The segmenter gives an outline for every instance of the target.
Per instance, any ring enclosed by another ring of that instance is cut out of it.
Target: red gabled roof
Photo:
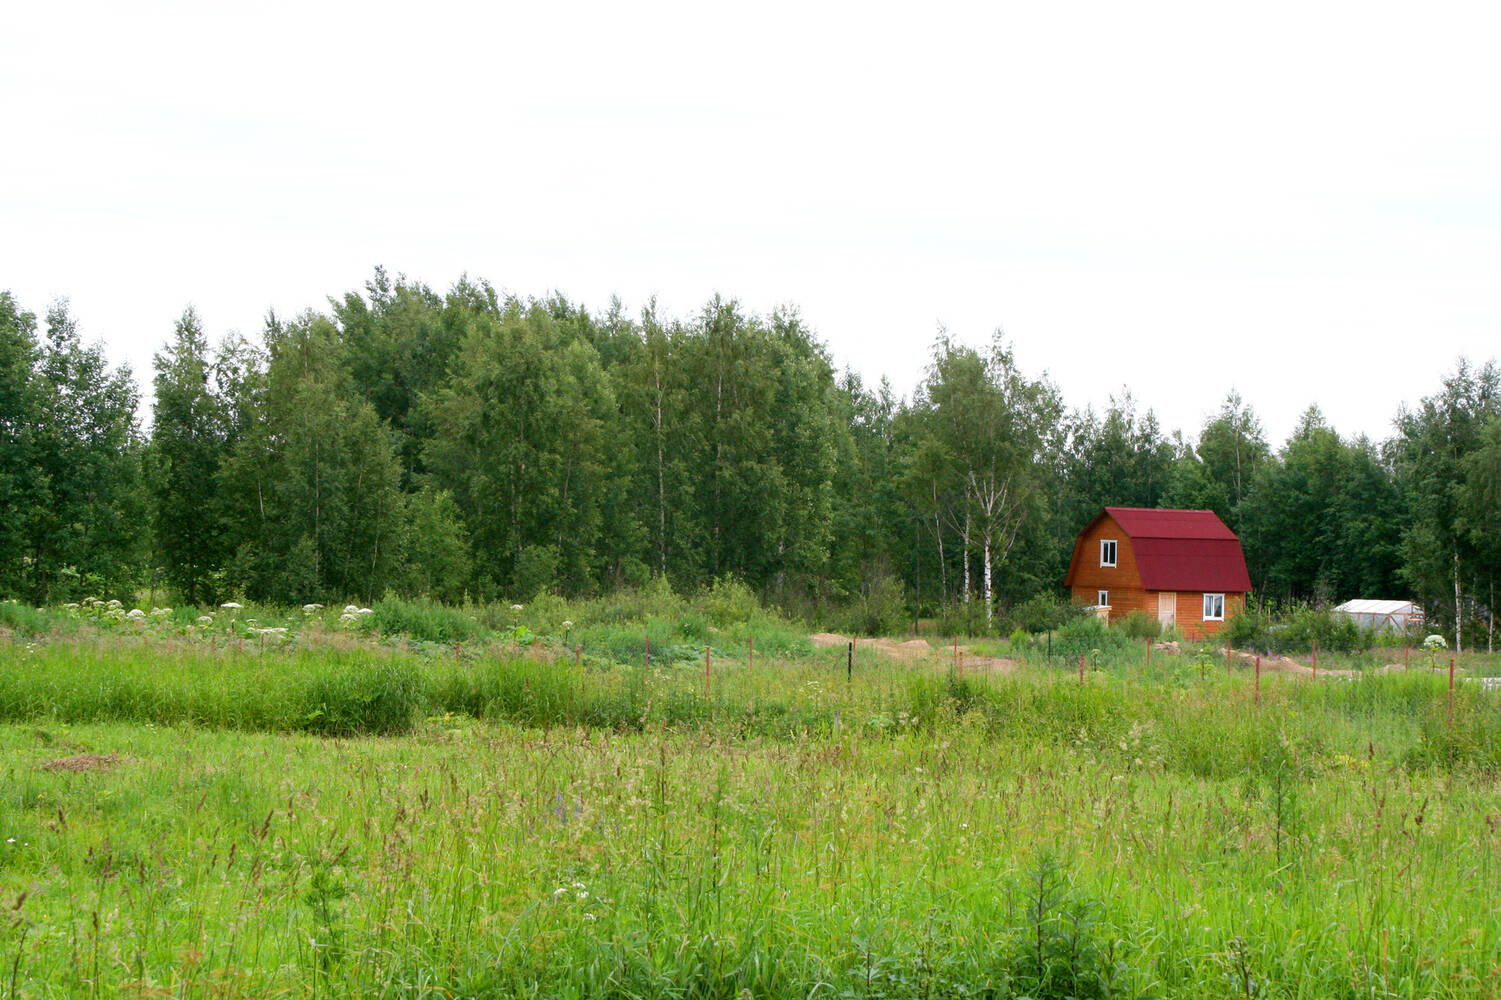
[[[1106,506],[1105,510],[1132,539],[1144,538],[1207,539],[1237,541],[1237,537],[1213,511],[1201,510],[1159,509]]]
[[[1130,539],[1142,586],[1147,590],[1245,593],[1252,589],[1241,546],[1236,536],[1213,511],[1107,507],[1080,534],[1081,539],[1102,517],[1110,516]]]

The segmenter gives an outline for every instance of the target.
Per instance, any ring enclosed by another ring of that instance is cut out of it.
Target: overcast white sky
[[[1255,406],[1274,444],[1315,401],[1342,433],[1386,437],[1399,403],[1432,392],[1460,355],[1490,359],[1501,342],[1501,16],[1498,5],[1033,3],[985,4],[255,4],[13,3],[0,12],[0,284],[36,312],[65,295],[84,329],[149,387],[150,361],[186,304],[196,304],[214,338],[232,328],[255,334],[268,307],[290,314],[362,285],[378,263],[444,290],[464,271],[524,296],[558,291],[595,308],[617,294],[634,310],[655,294],[668,313],[687,316],[717,290],[757,312],[795,303],[841,365],[911,391],[939,324],[976,346],[1002,327],[1028,371],[1049,371],[1073,406],[1102,405],[1125,385],[1168,426],[1194,433],[1233,386]]]

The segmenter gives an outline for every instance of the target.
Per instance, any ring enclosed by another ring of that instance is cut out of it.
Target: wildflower
[[[560,900],[566,896],[568,891],[565,887],[560,887],[554,890],[553,895],[554,900]]]
[[[355,614],[362,616],[372,614],[373,610],[370,608],[357,608]]]
[[[346,605],[343,610],[343,614],[350,615],[358,614],[360,611],[359,605]]]
[[[151,617],[161,617],[170,614],[173,610],[170,608],[153,608],[150,613]]]
[[[213,625],[213,618],[209,615],[202,615],[195,620],[197,624],[204,626]]]
[[[1427,650],[1434,650],[1447,648],[1447,643],[1444,636],[1437,634],[1430,634],[1423,641],[1423,648]]]
[[[304,605],[302,609],[304,613],[311,614],[323,609],[324,605],[317,603],[310,603]]]
[[[136,608],[131,610],[124,616],[128,619],[143,619],[146,617],[146,613],[140,609]]]
[[[511,611],[520,613],[523,609],[523,605],[519,604],[511,604]]]
[[[566,620],[562,622],[562,627],[566,630],[571,630],[572,627],[574,627],[574,623],[570,620]]]
[[[112,599],[105,605],[108,610],[119,610],[123,608],[123,604],[117,599]]]
[[[237,602],[232,601],[226,602],[220,605],[221,609],[236,610],[240,610],[243,606]]]
[[[63,604],[63,608],[71,610],[76,610],[79,608],[79,604],[75,602],[69,602]]]

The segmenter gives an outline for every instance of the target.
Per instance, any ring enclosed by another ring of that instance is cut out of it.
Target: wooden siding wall
[[[1181,592],[1177,592],[1177,605],[1176,624],[1180,633],[1188,640],[1202,640],[1217,633],[1224,625],[1223,621],[1204,621],[1203,616],[1203,592]],[[1243,610],[1245,594],[1237,593],[1225,593],[1225,614],[1227,619]]]
[[[1076,598],[1082,591],[1088,593],[1087,604],[1095,603],[1093,592],[1102,589],[1111,591],[1112,606],[1115,606],[1115,593],[1140,592],[1144,595],[1136,562],[1130,539],[1114,519],[1106,515],[1085,536],[1073,585]],[[1117,540],[1117,565],[1113,568],[1100,566],[1099,542],[1104,539]]]

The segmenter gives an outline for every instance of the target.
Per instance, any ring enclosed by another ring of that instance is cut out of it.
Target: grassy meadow
[[[961,671],[946,644],[893,656],[861,644],[851,672],[845,648],[818,649],[785,623],[708,606],[453,610],[404,605],[355,610],[191,609],[129,619],[122,609],[6,610],[0,669],[0,997],[933,997],[1486,998],[1501,995],[1501,694],[1470,679],[1499,672],[1493,658],[1465,658],[1450,717],[1447,673],[1424,670],[1307,677],[1254,672],[1206,647],[1146,659],[1144,647],[1115,644],[1079,667],[1033,642],[974,644]]]

